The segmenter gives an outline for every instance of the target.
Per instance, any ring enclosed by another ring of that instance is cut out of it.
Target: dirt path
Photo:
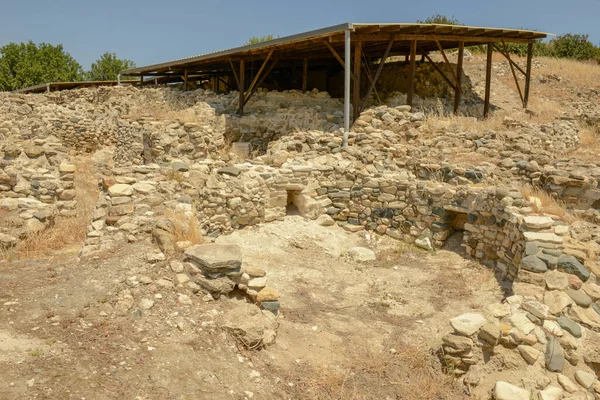
[[[428,350],[438,348],[441,335],[449,331],[448,318],[488,303],[500,296],[495,279],[485,268],[467,261],[454,252],[443,250],[431,255],[384,238],[368,240],[335,227],[325,228],[299,217],[289,217],[283,221],[247,229],[219,238],[217,242],[236,243],[242,247],[245,265],[267,269],[270,283],[282,293],[277,344],[262,351],[243,351],[227,333],[217,328],[220,317],[235,305],[235,299],[207,303],[194,295],[191,304],[180,304],[178,291],[132,284],[132,277],[150,276],[153,280],[169,274],[167,266],[145,262],[145,254],[155,249],[148,243],[139,243],[96,259],[79,261],[71,257],[56,262],[0,263],[3,290],[0,300],[0,369],[5,372],[0,388],[0,399],[46,398],[147,399],[228,398],[384,398],[414,389],[413,385],[432,385],[431,374],[427,380],[411,379],[410,387],[394,378],[406,373],[407,360],[425,358],[424,370],[436,369]],[[360,263],[347,257],[348,249],[359,245],[375,249],[378,261]],[[132,293],[133,308],[121,313],[118,300],[125,289]],[[155,295],[156,305],[147,311],[138,307],[140,299]],[[464,286],[466,277],[479,285]]]

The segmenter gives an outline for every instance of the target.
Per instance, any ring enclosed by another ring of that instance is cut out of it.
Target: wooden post
[[[143,85],[144,80],[144,76],[142,73],[140,76],[140,89]]]
[[[394,42],[394,38],[392,38],[389,43],[386,49],[373,79],[369,87],[368,88],[359,111],[359,114],[364,109],[367,103],[372,92],[373,91],[381,73],[391,50],[392,46]],[[366,66],[367,70],[367,74],[370,75],[368,68],[368,63]]]
[[[303,63],[303,68],[302,87],[302,92],[306,94],[308,82],[308,58],[304,58]]]
[[[356,78],[354,81],[353,90],[353,98],[352,102],[353,112],[353,119],[352,124],[358,117],[359,110],[360,92],[360,83],[361,63],[362,59],[361,42],[357,40],[354,45],[354,74]]]
[[[243,111],[245,99],[245,63],[244,59],[240,59],[239,82],[239,108],[238,113],[240,116],[243,115]]]
[[[534,44],[529,42],[528,46],[527,59],[527,66],[525,79],[526,79],[525,85],[524,104],[525,108],[527,107],[529,99],[530,88],[531,78],[532,66],[533,48]]]
[[[184,75],[183,79],[184,79],[183,91],[187,91],[188,89],[188,72],[187,67],[184,71]]]
[[[219,72],[216,72],[216,74],[214,78],[213,92],[217,93],[219,90],[219,80],[220,80],[219,76]]]
[[[410,50],[410,66],[409,79],[407,97],[407,104],[412,107],[413,105],[414,89],[414,85],[416,66],[416,55],[417,41],[412,39]]]
[[[487,51],[486,72],[485,93],[484,106],[484,110],[483,114],[484,118],[487,118],[489,113],[490,105],[491,78],[492,70],[493,47],[492,43],[487,43]]]
[[[462,87],[463,60],[464,56],[464,42],[460,42],[459,44],[457,66],[457,83],[455,91],[454,108],[454,114],[458,114],[461,99]]]

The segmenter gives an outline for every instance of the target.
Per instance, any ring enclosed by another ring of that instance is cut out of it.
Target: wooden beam
[[[434,68],[444,79],[453,90],[456,91],[456,86],[454,82],[452,82],[450,78],[448,78],[444,71],[437,65],[437,63],[432,60],[428,54],[425,54],[425,58],[429,61]]]
[[[454,114],[458,114],[461,99],[462,87],[463,60],[464,58],[464,42],[461,42],[459,46],[458,55],[456,77],[457,75],[457,83],[455,91],[454,108]]]
[[[508,50],[505,42],[503,40],[503,44],[505,52],[504,55],[507,59],[511,68],[511,70],[520,98],[524,108],[526,107],[523,94],[520,86],[516,72],[509,54],[508,55]]]
[[[526,74],[526,72],[511,59],[509,53],[498,46],[494,44],[494,48],[504,56],[509,62],[512,65],[516,68],[525,76]]]
[[[275,59],[271,65],[267,70],[262,76],[256,85],[253,89],[246,97],[244,101],[244,105],[247,104],[247,103],[256,91],[262,84],[266,78],[270,73],[277,63],[278,63],[279,59]]]
[[[307,92],[308,78],[308,58],[305,57],[303,60],[303,67],[302,86],[302,92],[305,93]]]
[[[442,55],[445,62],[448,65],[454,79],[454,81],[457,87],[459,86],[458,83],[457,77],[448,59],[440,42],[434,34],[434,38],[439,50]],[[462,42],[463,44],[464,46],[464,42]]]
[[[533,48],[534,44],[530,43],[528,46],[527,57],[526,78],[525,87],[524,102],[524,106],[527,107],[528,106],[530,90],[531,76],[532,68]]]
[[[184,71],[183,80],[184,82],[183,87],[183,91],[187,91],[188,87],[188,72],[187,67]]]
[[[353,97],[352,101],[353,113],[353,119],[351,124],[358,118],[359,112],[360,90],[360,78],[362,58],[362,45],[360,41],[355,41],[354,46],[354,74],[356,78],[353,82]]]
[[[227,86],[232,89],[234,89],[231,84],[230,84],[226,81],[220,77],[218,77],[218,80],[223,83]]]
[[[261,75],[269,61],[275,49],[272,49],[268,54],[266,58],[262,64],[259,70],[250,85],[247,91],[252,92]],[[244,103],[246,102],[245,100]]]
[[[386,61],[389,55],[391,49],[394,42],[394,38],[392,38],[388,44],[388,46],[385,51],[374,77],[369,87],[368,88],[360,108],[359,113],[363,111],[369,98],[371,94],[374,89]]]
[[[237,84],[238,91],[242,91],[241,88],[240,80],[236,71],[236,69],[231,59],[229,59],[229,61],[235,80]]]
[[[529,38],[493,36],[478,36],[462,35],[440,34],[435,35],[431,34],[394,34],[397,41],[410,41],[414,40],[423,41],[435,41],[434,36],[441,42],[453,42],[458,43],[462,42],[469,43],[499,43],[503,40],[512,43],[529,43],[533,42],[537,39],[535,37]],[[388,41],[392,34],[387,35],[377,34],[357,34],[356,39],[364,42],[383,41]],[[343,41],[343,37],[334,37],[331,41],[331,43],[338,43]]]
[[[238,113],[240,116],[243,115],[243,111],[245,99],[245,61],[244,59],[240,59],[239,82],[239,108]]]
[[[410,59],[410,66],[409,79],[407,97],[407,103],[412,109],[413,104],[414,90],[414,85],[416,66],[416,55],[417,41],[415,40],[411,42]]]
[[[490,102],[491,83],[492,65],[493,51],[493,47],[492,43],[488,43],[487,47],[486,70],[485,93],[484,106],[484,110],[483,114],[484,118],[487,118],[489,114]]]
[[[342,67],[344,70],[345,68],[345,63],[343,59],[341,58],[337,52],[328,41],[323,41],[323,42],[334,56],[338,61]],[[356,80],[358,78],[352,73],[351,72],[352,79]]]

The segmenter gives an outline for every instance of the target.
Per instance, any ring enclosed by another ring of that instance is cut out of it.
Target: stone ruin
[[[466,254],[494,269],[505,290],[505,302],[488,306],[485,314],[465,314],[449,320],[454,332],[444,336],[440,354],[447,369],[461,378],[468,389],[477,386],[483,376],[499,366],[487,361],[517,353],[529,366],[520,388],[499,380],[493,392],[496,399],[529,399],[532,392],[542,399],[558,399],[566,393],[580,399],[600,391],[596,375],[600,370],[600,273],[599,188],[600,164],[565,159],[563,155],[580,146],[576,116],[543,125],[506,118],[502,131],[465,132],[451,123],[441,131],[433,131],[426,123],[426,113],[400,105],[381,105],[366,109],[349,135],[350,146],[343,149],[339,132],[342,117],[339,101],[322,92],[260,92],[248,103],[246,116],[235,116],[237,94],[218,94],[202,90],[184,93],[173,90],[120,87],[78,90],[57,95],[0,95],[0,239],[4,249],[49,225],[55,215],[69,216],[76,207],[73,155],[108,150],[109,157],[99,163],[100,191],[80,256],[87,257],[114,250],[126,242],[152,241],[157,247],[159,263],[172,274],[172,280],[145,278],[143,283],[176,288],[185,303],[187,294],[214,297],[238,295],[249,300],[247,315],[230,318],[238,323],[258,318],[260,329],[242,340],[251,348],[274,342],[280,294],[267,286],[266,271],[242,264],[239,248],[207,244],[195,244],[178,237],[176,213],[182,214],[185,221],[196,220],[204,236],[214,238],[242,228],[297,215],[352,232],[370,231],[430,250],[443,247],[450,236],[459,232]],[[570,208],[569,217],[545,212],[539,197],[523,194],[522,185],[532,185],[553,194]],[[227,146],[237,142],[247,142],[254,157],[239,162]],[[130,291],[118,294],[125,311],[132,302]],[[486,162],[473,162],[464,154],[482,156]],[[162,117],[143,110],[169,110]],[[232,332],[249,332],[230,323]]]

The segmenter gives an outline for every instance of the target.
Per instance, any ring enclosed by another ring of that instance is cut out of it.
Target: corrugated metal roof
[[[429,27],[450,29],[463,32],[457,35],[463,35],[472,31],[479,31],[484,30],[484,33],[502,34],[511,35],[517,34],[514,38],[525,37],[533,39],[544,38],[551,34],[537,31],[514,29],[480,27],[459,25],[429,24],[403,23],[347,23],[328,27],[262,42],[208,53],[135,68],[122,71],[120,75],[137,75],[145,72],[150,73],[163,69],[219,58],[278,45],[286,45],[302,41],[344,32],[346,29],[353,30],[357,28],[371,27],[386,27],[397,26],[400,28],[406,28],[415,27],[415,33],[419,33],[418,30]]]

